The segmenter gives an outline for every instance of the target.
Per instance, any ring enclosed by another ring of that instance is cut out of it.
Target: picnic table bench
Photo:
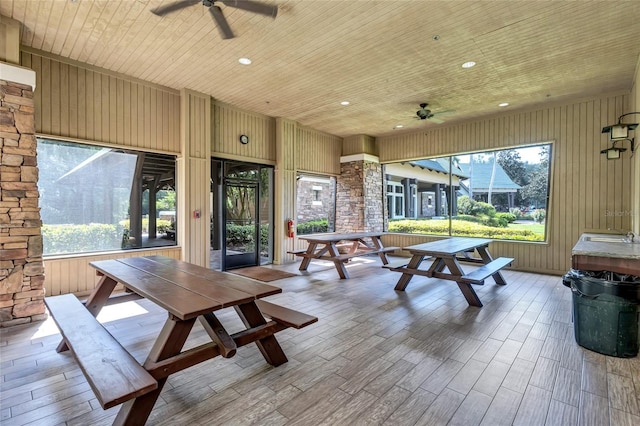
[[[169,375],[218,356],[229,358],[234,356],[238,348],[255,342],[266,361],[274,367],[286,363],[287,359],[274,334],[287,328],[302,328],[316,322],[318,318],[259,299],[282,292],[280,288],[161,256],[149,256],[90,262],[101,277],[99,284],[84,304],[71,294],[47,297],[45,302],[63,337],[57,352],[70,349],[103,409],[122,404],[114,423],[131,425],[145,423]],[[148,299],[166,310],[169,315],[146,360],[141,364],[94,318],[108,302],[117,283],[124,285],[135,297]],[[229,335],[213,311],[233,306],[247,329]],[[196,320],[200,321],[212,341],[187,350],[182,349]]]

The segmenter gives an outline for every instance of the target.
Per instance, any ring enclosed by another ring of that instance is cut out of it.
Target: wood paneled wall
[[[347,137],[343,139],[342,156],[345,156],[357,154],[363,154],[378,155],[377,147],[375,138],[367,135],[356,135],[354,136]]]
[[[33,69],[36,73],[36,89],[34,95],[36,111],[36,129],[38,134],[91,143],[95,143],[166,153],[180,154],[180,95],[177,91],[137,80],[33,50],[23,49],[20,54],[21,65]],[[86,293],[91,291],[96,283],[95,270],[88,265],[91,261],[110,258],[161,254],[180,259],[180,247],[173,248],[117,252],[106,255],[67,257],[45,259],[45,285],[48,296],[72,292]]]
[[[21,54],[21,65],[33,69],[36,73],[35,105],[36,109],[36,129],[39,134],[63,137],[154,151],[179,153],[179,130],[180,96],[178,91],[128,78],[99,69],[81,65],[47,54],[23,50]]]
[[[631,186],[632,190],[632,228],[638,239],[640,239],[640,145],[640,129],[636,129],[635,134],[636,152],[633,157],[634,161],[634,178]],[[635,74],[629,111],[633,112],[640,112],[640,55],[639,55]],[[628,117],[634,120],[626,121],[628,122],[635,123],[640,122],[640,114],[639,114]]]
[[[279,118],[276,121],[276,145],[277,161],[275,169],[275,192],[274,197],[275,201],[274,216],[274,263],[280,264],[286,261],[294,261],[294,256],[286,253],[294,248],[296,238],[289,238],[286,234],[286,221],[290,218],[296,218],[296,149],[297,123],[293,121]]]
[[[209,267],[210,257],[210,217],[211,213],[210,198],[211,161],[211,98],[207,95],[188,90],[181,90],[181,150],[182,154],[177,160],[178,232],[178,241],[182,248],[182,260],[205,267]]]
[[[180,259],[180,247],[168,247],[159,249],[138,250],[88,256],[52,258],[44,260],[45,270],[45,284],[46,296],[56,295],[69,293],[88,294],[94,289],[98,282],[99,278],[96,274],[96,270],[89,265],[89,262],[116,258],[159,255]]]
[[[263,164],[276,164],[275,118],[270,117],[242,110],[226,104],[213,101],[213,126],[212,155],[216,157]],[[249,144],[240,144],[239,137],[243,134],[249,137]]]
[[[17,65],[20,63],[20,22],[0,15],[0,61]]]
[[[423,132],[378,139],[381,163],[509,147],[553,141],[551,196],[547,222],[548,241],[544,243],[521,243],[497,241],[491,244],[492,254],[516,258],[515,269],[561,274],[570,268],[571,249],[582,232],[599,229],[630,230],[632,195],[631,191],[632,163],[628,150],[619,160],[607,160],[599,151],[607,146],[607,137],[601,134],[601,127],[613,123],[629,106],[629,95],[612,95],[530,111],[502,115],[498,117],[456,125],[441,127]],[[401,237],[394,237],[393,245],[404,246],[418,242],[413,236]]]
[[[340,157],[342,153],[342,138],[321,132],[305,127],[299,126],[297,130],[296,143],[296,167],[298,171],[335,175],[340,175]]]

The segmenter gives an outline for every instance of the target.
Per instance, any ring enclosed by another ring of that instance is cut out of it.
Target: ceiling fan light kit
[[[279,7],[252,0],[179,0],[151,10],[154,14],[161,17],[171,13],[199,3],[208,8],[210,14],[215,22],[220,33],[223,39],[230,39],[236,37],[226,19],[221,8],[216,3],[222,3],[227,7],[239,9],[275,18]]]

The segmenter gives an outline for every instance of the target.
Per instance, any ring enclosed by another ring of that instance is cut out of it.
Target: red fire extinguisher
[[[295,227],[294,222],[292,219],[288,219],[287,222],[287,234],[289,238],[293,238],[295,230],[294,225]]]

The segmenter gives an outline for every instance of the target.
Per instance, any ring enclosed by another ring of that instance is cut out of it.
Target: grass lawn
[[[545,229],[545,224],[540,224],[536,222],[532,222],[530,223],[510,223],[507,228],[510,229],[529,230],[537,234],[544,235]]]

